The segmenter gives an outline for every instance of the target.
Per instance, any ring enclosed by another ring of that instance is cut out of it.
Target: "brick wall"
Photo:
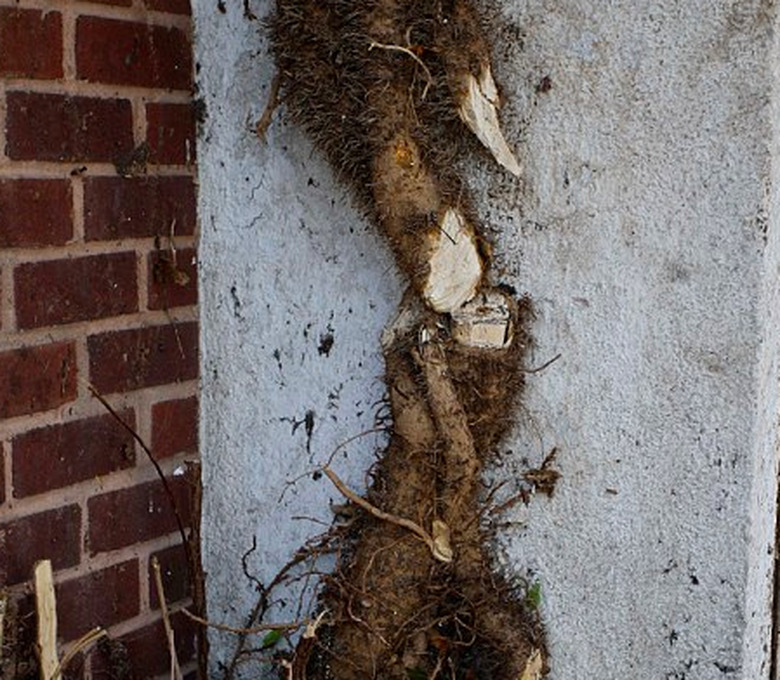
[[[90,678],[167,676],[168,658],[150,567],[151,556],[159,556],[170,598],[187,602],[186,563],[174,517],[153,465],[131,436],[91,393],[94,387],[153,450],[177,497],[185,523],[189,521],[192,480],[180,472],[196,452],[198,340],[195,241],[194,133],[189,0],[0,0],[0,584],[9,594],[15,610],[7,620],[0,676],[35,677],[35,669],[26,666],[33,623],[29,580],[35,560],[50,558],[56,571],[60,639],[64,648],[94,625],[107,626],[115,642],[79,659],[68,676]],[[182,615],[175,616],[182,658],[193,670],[193,631]]]

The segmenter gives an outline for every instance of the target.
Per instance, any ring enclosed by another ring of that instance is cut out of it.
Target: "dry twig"
[[[408,519],[384,512],[348,488],[342,481],[329,467],[325,466],[321,469],[336,487],[342,495],[378,519],[400,526],[410,531],[423,540],[436,558],[442,561],[451,561],[451,555],[448,560],[445,555],[440,553],[439,548],[430,534],[418,524]]]
[[[88,384],[89,391],[118,423],[125,429],[140,446],[153,466],[161,482],[174,514],[180,536],[184,547],[187,552],[189,565],[191,569],[195,566],[192,561],[191,546],[187,538],[183,520],[179,511],[175,496],[163,471],[150,449],[133,427],[126,423],[106,399],[92,384]]]
[[[257,136],[262,142],[266,142],[266,133],[271,124],[274,113],[279,104],[279,94],[281,83],[281,73],[277,71],[270,85],[268,100],[261,116],[258,120],[255,126],[255,132]]]
[[[34,572],[35,597],[38,622],[38,633],[37,638],[41,680],[54,680],[60,666],[57,651],[57,618],[55,592],[53,582],[52,565],[50,560],[42,560],[35,565]]]
[[[128,432],[141,448],[154,468],[163,488],[172,510],[185,552],[192,588],[193,605],[200,614],[205,613],[205,587],[200,554],[200,534],[199,530],[202,488],[198,463],[192,464],[196,470],[192,514],[194,519],[190,538],[188,538],[175,496],[167,478],[148,445],[130,425],[126,423],[100,392],[92,384],[87,385],[90,392],[116,421]],[[199,672],[205,676],[207,669],[208,639],[200,628],[197,635]]]
[[[170,621],[170,617],[163,585],[160,566],[157,558],[153,557],[152,562],[155,584],[162,615],[170,657],[171,667],[171,680],[183,680],[183,677],[177,655],[175,645],[174,632]]]
[[[98,642],[102,639],[108,637],[108,632],[98,626],[89,631],[76,641],[60,662],[56,670],[52,680],[58,680],[61,676],[64,670],[76,655],[90,647]]]
[[[407,47],[396,45],[379,43],[372,40],[369,46],[369,52],[373,49],[378,48],[390,51],[395,51],[400,52],[409,56],[424,70],[426,76],[427,82],[420,98],[425,99],[428,91],[434,80],[430,71],[423,61],[412,50]]]
[[[235,627],[225,624],[208,621],[208,620],[194,614],[185,608],[178,610],[191,620],[203,626],[226,632],[243,635],[256,634],[273,630],[284,631],[294,631],[308,624],[308,621],[277,623],[261,624],[249,628]]]
[[[544,363],[542,365],[532,369],[528,369],[522,368],[521,371],[527,374],[535,374],[539,373],[543,371],[561,358],[563,354],[559,353]]]

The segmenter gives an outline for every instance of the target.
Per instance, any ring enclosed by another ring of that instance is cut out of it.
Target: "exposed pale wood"
[[[34,578],[36,605],[38,625],[38,645],[40,657],[40,670],[41,680],[53,680],[59,673],[59,663],[57,651],[57,627],[56,604],[51,561],[44,560],[36,563],[34,571]]]
[[[500,129],[497,113],[498,101],[498,92],[489,65],[485,64],[482,69],[478,80],[470,73],[464,76],[464,94],[460,103],[459,114],[465,123],[492,154],[496,161],[518,178],[521,174],[522,170],[507,143]]]
[[[432,523],[432,532],[434,547],[434,554],[437,559],[444,562],[451,562],[454,555],[451,545],[451,532],[449,526],[443,521],[435,518]]]
[[[452,332],[453,338],[461,344],[480,349],[504,349],[511,345],[513,338],[513,332],[511,316],[505,295],[499,291],[493,290],[479,294],[452,314],[453,327]]]
[[[431,245],[431,254],[428,261],[429,273],[423,294],[429,306],[437,312],[446,313],[453,312],[475,295],[483,275],[483,266],[479,255],[474,232],[458,209],[448,208],[442,218]]]

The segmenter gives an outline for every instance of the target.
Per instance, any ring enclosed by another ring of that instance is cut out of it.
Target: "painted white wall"
[[[641,678],[654,680],[759,679],[768,677],[777,444],[778,176],[777,24],[769,0],[675,0],[505,0],[487,11],[495,44],[494,67],[507,99],[503,117],[507,135],[526,168],[520,183],[482,157],[468,160],[469,177],[484,223],[496,241],[501,280],[531,295],[537,310],[533,365],[563,354],[547,371],[529,376],[528,390],[498,475],[516,487],[524,470],[557,445],[561,480],[554,498],[536,497],[528,508],[515,507],[501,536],[500,557],[508,569],[541,581],[554,680]],[[209,112],[199,143],[202,325],[202,440],[205,492],[203,544],[211,618],[239,625],[255,600],[239,559],[256,534],[260,549],[248,561],[262,578],[269,578],[303,541],[321,528],[298,514],[330,522],[328,480],[303,477],[278,502],[286,482],[310,470],[344,440],[372,427],[383,393],[379,335],[396,307],[402,289],[386,247],[355,211],[323,160],[279,110],[263,145],[250,130],[265,104],[273,70],[262,26],[246,20],[237,0],[220,13],[215,0],[194,0],[198,81]],[[359,489],[381,440],[372,434],[348,445],[335,461],[337,471]],[[212,636],[214,673],[232,650],[227,637]],[[295,599],[277,612],[281,620],[295,616]],[[329,355],[317,351],[327,333],[334,337]],[[315,414],[310,439],[302,423],[308,410]],[[534,89],[546,75],[552,82],[548,93]],[[271,5],[257,1],[252,8],[262,17]]]

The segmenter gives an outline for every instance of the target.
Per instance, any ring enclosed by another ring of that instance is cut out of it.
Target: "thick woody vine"
[[[521,365],[528,339],[524,330],[530,308],[491,277],[491,246],[480,231],[464,185],[454,168],[474,146],[471,133],[510,174],[522,172],[498,127],[499,94],[491,73],[488,44],[472,7],[464,0],[279,0],[271,25],[283,101],[290,116],[307,130],[388,241],[409,285],[397,317],[382,338],[393,424],[389,446],[373,473],[373,481],[365,499],[348,489],[329,466],[323,472],[360,510],[341,546],[339,566],[325,581],[319,617],[305,631],[284,673],[294,680],[350,680],[410,678],[529,680],[542,677],[547,665],[542,631],[536,617],[492,566],[482,528],[481,473],[508,428],[523,381]]]

